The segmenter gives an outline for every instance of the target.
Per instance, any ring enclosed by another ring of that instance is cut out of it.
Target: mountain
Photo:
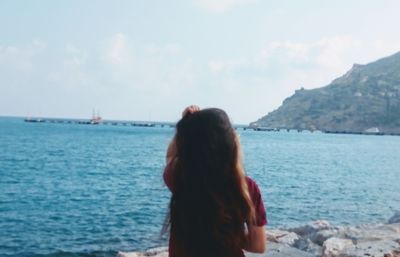
[[[328,85],[324,87],[310,90],[302,89],[296,90],[295,94],[285,99],[279,108],[269,113],[255,122],[251,123],[250,126],[257,126],[273,128],[303,129],[357,132],[363,132],[368,129],[373,128],[378,128],[380,132],[396,133],[400,133],[400,52],[365,65],[356,64],[344,75],[334,80]]]

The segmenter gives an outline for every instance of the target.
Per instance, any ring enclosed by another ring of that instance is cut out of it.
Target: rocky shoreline
[[[266,253],[260,254],[246,253],[246,257],[285,257],[289,256],[300,257],[400,257],[400,212],[398,212],[384,224],[369,224],[353,226],[333,226],[327,221],[321,220],[312,222],[303,226],[282,230],[268,230],[267,233],[268,244]],[[142,252],[119,252],[117,257],[137,257],[141,256],[168,257],[168,249],[165,247],[161,247]]]

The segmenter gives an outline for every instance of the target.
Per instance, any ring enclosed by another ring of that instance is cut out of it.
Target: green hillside
[[[310,90],[301,89],[296,91],[294,95],[284,100],[282,105],[276,110],[271,112],[250,125],[274,128],[307,129],[328,130],[334,130],[356,132],[362,132],[368,129],[377,127],[382,132],[400,132],[400,52],[393,55],[365,65],[356,64],[344,75],[336,79],[330,84],[324,87]]]

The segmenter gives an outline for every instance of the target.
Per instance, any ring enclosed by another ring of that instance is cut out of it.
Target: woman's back
[[[176,134],[169,153],[170,157],[164,173],[164,178],[172,193],[169,218],[170,228],[170,256],[185,256],[189,257],[202,256],[243,256],[242,250],[249,242],[249,231],[246,231],[246,223],[248,229],[254,227],[263,227],[266,223],[265,211],[258,188],[255,182],[245,176],[240,159],[240,151],[237,137],[227,115],[221,109],[206,109],[186,115],[178,122]]]

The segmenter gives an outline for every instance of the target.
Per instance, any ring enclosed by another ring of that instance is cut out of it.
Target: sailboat
[[[92,118],[90,121],[90,124],[97,125],[101,123],[102,123],[103,120],[102,119],[99,113],[99,111],[97,112],[97,116],[94,109],[93,111]]]

